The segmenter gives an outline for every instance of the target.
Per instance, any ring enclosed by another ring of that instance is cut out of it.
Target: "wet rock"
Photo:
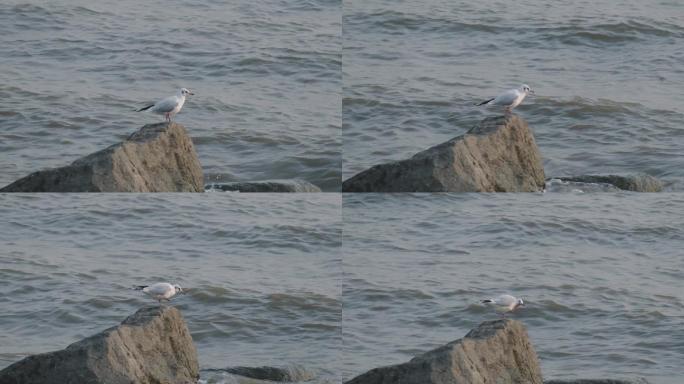
[[[192,142],[182,125],[175,123],[159,123],[145,126],[122,142],[79,159],[67,166],[35,172],[1,189],[0,192],[204,192],[202,169]]]
[[[205,185],[205,190],[216,190],[242,192],[322,192],[320,188],[309,182],[302,180],[294,179],[292,180],[276,180],[245,182],[229,182],[213,183]]]
[[[373,369],[345,383],[347,384],[441,384],[472,383],[523,384],[542,384],[542,377],[537,357],[524,326],[518,321],[505,319],[485,322],[469,332],[465,337],[418,356],[406,363]]]
[[[0,384],[61,384],[68,383],[91,384],[155,384],[159,383],[182,384],[196,383],[199,377],[199,369],[196,350],[187,327],[179,311],[172,307],[164,307],[160,308],[155,306],[141,309],[117,326],[72,344],[63,350],[30,356],[0,371]]]
[[[589,379],[567,380],[553,380],[545,381],[544,384],[649,384],[646,380],[642,378],[639,379],[629,380],[600,379]]]
[[[261,367],[233,367],[225,369],[224,371],[232,374],[255,379],[262,380],[285,382],[295,382],[308,381],[314,379],[315,375],[304,368],[300,366],[291,366],[282,368],[263,366]]]
[[[595,175],[585,175],[581,176],[553,178],[565,182],[581,183],[602,184],[606,184],[611,185],[619,189],[623,190],[639,192],[660,192],[663,188],[663,183],[658,179],[649,175],[637,175],[627,176],[609,175],[605,176]]]
[[[343,192],[531,192],[543,190],[545,180],[542,159],[532,133],[527,124],[522,118],[513,115],[488,118],[482,121],[465,134],[421,152],[406,160],[378,165],[360,173],[343,182]]]

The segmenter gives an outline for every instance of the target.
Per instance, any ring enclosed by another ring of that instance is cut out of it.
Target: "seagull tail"
[[[142,286],[134,286],[133,289],[136,290],[144,290],[142,289],[149,287],[145,285]]]
[[[495,301],[491,299],[486,299],[481,301],[483,303],[492,303]]]
[[[491,98],[491,99],[484,101],[478,104],[475,104],[478,106],[486,104],[494,100],[496,98]]]
[[[154,106],[154,104],[147,106],[139,109],[135,111],[137,112],[144,111]]]

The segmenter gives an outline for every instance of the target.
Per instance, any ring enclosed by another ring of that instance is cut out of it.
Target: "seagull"
[[[528,94],[534,94],[534,91],[527,85],[523,84],[517,89],[513,89],[506,91],[491,99],[482,102],[476,105],[487,105],[504,106],[506,112],[511,112],[511,110],[520,104]]]
[[[149,286],[137,286],[133,288],[136,290],[140,290],[153,298],[159,302],[160,306],[163,300],[169,301],[173,297],[177,294],[184,293],[182,289],[179,285],[175,284],[165,283],[156,283]]]
[[[136,110],[138,112],[148,110],[154,113],[166,116],[165,117],[166,121],[170,122],[172,118],[180,111],[184,104],[186,95],[194,95],[194,93],[185,88],[180,88],[176,95],[168,97],[158,102]]]
[[[499,313],[504,317],[507,312],[511,312],[520,307],[525,305],[521,298],[517,298],[510,295],[504,294],[495,298],[487,299],[480,301],[484,304],[494,307],[495,311]]]

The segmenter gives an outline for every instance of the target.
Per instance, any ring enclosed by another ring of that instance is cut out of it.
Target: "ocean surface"
[[[317,377],[312,383],[339,383],[339,355],[341,348],[341,197],[333,194],[206,194],[70,194],[34,195],[0,194],[0,287],[0,369],[28,355],[65,348],[69,344],[118,324],[142,306],[157,304],[153,300],[130,287],[162,281],[176,282],[189,291],[168,303],[181,310],[198,350],[202,379],[211,383],[238,383],[237,378],[214,370],[235,366],[301,366]]]
[[[118,142],[145,124],[163,121],[163,117],[133,110],[176,93],[178,88],[187,87],[197,94],[188,98],[176,120],[187,128],[195,144],[207,178],[226,181],[300,178],[309,181],[327,191],[339,190],[341,169],[341,4],[339,0],[194,1],[186,0],[119,1],[115,2],[76,0],[34,1],[3,0],[0,5],[0,185],[5,185],[33,171],[68,164],[80,157]]]
[[[684,243],[684,195],[673,193],[649,194],[624,193],[548,194],[345,194],[343,206],[343,379],[349,379],[374,367],[405,362],[416,355],[460,338],[481,322],[499,317],[478,301],[507,292],[524,299],[527,306],[510,316],[524,323],[539,356],[545,379],[646,377],[653,384],[679,384],[684,373],[684,262],[682,247]]]
[[[415,2],[348,0],[343,4],[343,179],[347,178],[375,164],[409,157],[419,151],[462,134],[485,117],[502,114],[497,108],[475,107],[476,103],[526,83],[537,93],[514,110],[532,127],[541,152],[548,177],[573,176],[584,174],[624,174],[645,173],[664,179],[669,190],[684,191],[684,91],[684,2],[667,0],[586,0],[569,2],[515,1],[490,1],[484,2],[437,0]]]

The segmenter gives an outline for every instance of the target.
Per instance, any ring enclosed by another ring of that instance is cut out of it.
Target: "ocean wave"
[[[557,41],[564,44],[571,45],[601,45],[604,43],[613,44],[644,40],[650,37],[654,37],[661,38],[665,37],[674,38],[680,38],[684,37],[684,28],[673,24],[659,23],[658,26],[643,22],[632,20],[622,22],[563,26],[551,28],[544,27],[535,29],[531,31],[533,35],[538,35],[542,41]]]
[[[452,19],[445,19],[420,15],[399,12],[392,10],[385,11],[370,13],[353,13],[345,15],[344,20],[345,28],[362,28],[367,31],[372,31],[376,33],[393,33],[414,32],[418,31],[434,33],[477,32],[496,33],[502,33],[506,28],[480,23],[470,23],[462,22]]]

